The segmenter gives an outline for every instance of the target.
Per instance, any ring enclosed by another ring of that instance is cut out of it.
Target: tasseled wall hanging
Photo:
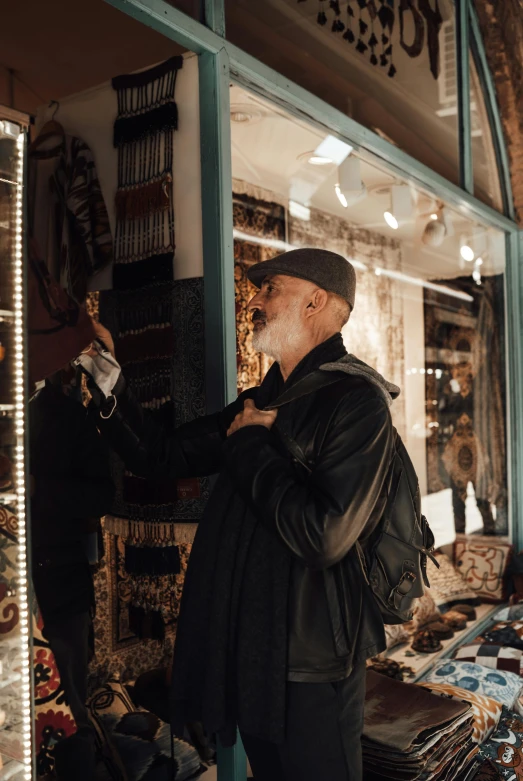
[[[113,334],[116,352],[129,386],[140,402],[166,431],[205,413],[204,386],[203,279],[189,279],[128,291],[107,291],[100,294],[100,318]],[[179,544],[192,542],[208,496],[208,481],[203,479],[156,482],[147,481],[128,472],[118,457],[113,455],[113,475],[116,487],[116,496],[111,515],[105,518],[105,530],[125,539],[125,565],[131,588],[130,626],[137,636],[162,639],[165,627],[172,620],[165,595],[174,585],[180,567]]]
[[[137,74],[116,77],[111,82],[118,95],[118,114],[114,127],[114,145],[118,150],[118,189],[115,197],[116,225],[113,289],[134,289],[150,284],[173,280],[173,263],[175,244],[173,194],[173,138],[178,122],[177,106],[174,99],[177,73],[183,65],[183,57],[176,56],[153,68]]]
[[[186,347],[184,318],[191,317],[192,311],[179,290],[193,280],[174,282],[173,268],[175,244],[173,194],[173,143],[178,117],[174,100],[176,76],[183,64],[183,57],[175,57],[143,73],[112,79],[118,98],[118,114],[114,127],[114,144],[118,151],[118,189],[115,197],[116,227],[113,290],[100,294],[100,317],[113,333],[117,355],[131,389],[143,407],[148,409],[165,431],[173,431],[176,423],[203,413],[203,408],[186,417],[183,410],[186,393],[194,395],[197,390],[194,383],[182,388],[187,378],[184,351]],[[162,639],[168,618],[165,595],[172,588],[180,567],[179,543],[193,541],[195,522],[201,517],[201,507],[194,506],[205,492],[200,481],[177,483],[171,479],[162,483],[145,480],[125,470],[121,461],[114,456],[113,469],[117,491],[112,515],[106,518],[105,530],[125,538],[125,566],[131,586],[130,627],[137,636]],[[199,335],[191,321],[193,338]],[[203,305],[200,299],[200,318]]]
[[[421,54],[425,45],[425,27],[427,31],[426,39],[428,47],[431,73],[434,79],[438,80],[440,69],[439,34],[443,21],[437,0],[433,9],[430,0],[315,0],[318,4],[317,24],[334,33],[338,34],[360,54],[369,58],[370,64],[383,68],[391,79],[397,75],[397,69],[393,59],[394,44],[392,36],[397,18],[399,23],[399,44],[409,57],[416,58]],[[407,40],[405,25],[408,15],[414,29],[412,40]],[[296,0],[300,5],[308,0]],[[343,12],[344,1],[347,6]]]

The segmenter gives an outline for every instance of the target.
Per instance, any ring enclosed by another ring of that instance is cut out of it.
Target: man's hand
[[[93,319],[93,324],[96,336],[96,338],[100,339],[104,344],[112,355],[115,358],[115,348],[113,339],[108,329],[98,322]],[[90,357],[94,357],[97,353],[96,349],[92,346],[87,353]]]
[[[270,430],[277,418],[277,410],[272,410],[268,411],[258,410],[252,400],[248,399],[245,403],[244,408],[235,418],[228,431],[226,436],[230,436],[243,427],[257,425],[262,425]]]

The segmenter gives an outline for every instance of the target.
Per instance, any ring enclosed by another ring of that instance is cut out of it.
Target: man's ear
[[[318,287],[312,294],[307,305],[306,315],[311,316],[317,314],[323,310],[326,306],[328,301],[328,293],[324,290]]]

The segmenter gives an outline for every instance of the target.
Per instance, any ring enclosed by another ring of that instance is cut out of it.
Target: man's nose
[[[260,293],[257,293],[250,301],[247,306],[248,310],[251,312],[262,309],[261,308],[260,297]]]

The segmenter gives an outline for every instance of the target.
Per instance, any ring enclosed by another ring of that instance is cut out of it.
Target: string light
[[[18,524],[18,597],[20,614],[21,656],[22,721],[22,727],[24,778],[28,781],[32,780],[32,719],[31,696],[31,668],[29,634],[30,615],[28,593],[27,566],[27,550],[25,462],[25,417],[24,342],[22,337],[24,324],[23,298],[23,194],[25,133],[21,132],[17,140],[17,177],[15,209],[15,236],[13,261],[14,291],[13,299],[14,309],[14,327],[15,339],[14,343],[15,373],[15,435],[16,439],[15,476],[16,505]]]

